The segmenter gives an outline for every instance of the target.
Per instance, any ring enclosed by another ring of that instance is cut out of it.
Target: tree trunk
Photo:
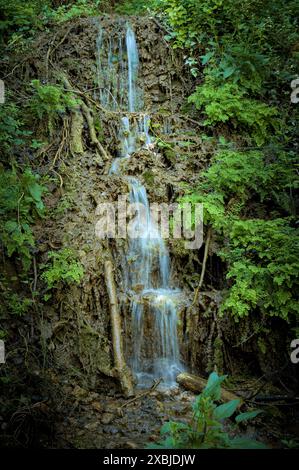
[[[125,362],[123,351],[121,321],[117,298],[117,293],[114,279],[112,262],[110,260],[105,262],[105,277],[107,289],[109,297],[110,307],[110,313],[112,329],[112,336],[115,368],[118,374],[123,392],[128,397],[134,395],[131,373]]]
[[[195,393],[200,393],[205,388],[207,384],[207,380],[201,377],[189,374],[190,373],[182,373],[177,376],[176,380],[180,385],[189,390]],[[221,388],[221,401],[225,401],[224,402],[232,400],[239,399],[242,401],[242,398],[238,396],[231,392]]]

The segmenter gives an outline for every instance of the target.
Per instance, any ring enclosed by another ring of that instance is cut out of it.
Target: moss
[[[222,374],[224,368],[223,347],[223,342],[221,338],[217,337],[214,342],[214,365],[216,365],[217,369],[220,374]]]
[[[143,172],[143,177],[146,184],[150,186],[153,186],[155,182],[155,177],[152,171],[150,170]]]

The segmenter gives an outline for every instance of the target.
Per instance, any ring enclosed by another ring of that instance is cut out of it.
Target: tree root
[[[88,125],[91,142],[92,144],[96,146],[102,155],[104,160],[108,160],[111,159],[102,145],[99,141],[96,135],[96,133],[94,125],[94,121],[92,113],[89,107],[82,101],[81,104],[81,108],[84,115],[86,119]]]

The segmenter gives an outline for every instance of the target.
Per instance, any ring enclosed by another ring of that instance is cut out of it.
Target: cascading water
[[[183,369],[180,362],[177,332],[177,313],[176,302],[179,294],[178,290],[170,288],[170,262],[167,248],[152,217],[145,187],[135,178],[127,177],[130,187],[130,202],[137,209],[129,233],[128,249],[124,257],[123,270],[126,293],[130,300],[132,315],[132,355],[131,364],[139,386],[146,386],[155,378],[162,378],[164,387],[174,386],[176,375]],[[120,33],[117,41],[109,36],[107,44],[108,48],[108,60],[103,64],[104,31],[100,29],[97,44],[98,83],[100,91],[99,96],[103,106],[111,105],[113,109],[124,109],[126,102],[126,111],[135,114],[121,117],[119,132],[120,145],[119,157],[113,160],[109,174],[120,174],[120,163],[141,148],[151,148],[152,142],[149,131],[150,117],[141,111],[141,93],[137,84],[139,60],[135,35],[130,25],[126,25],[125,32]],[[124,77],[126,73],[126,87],[124,87]],[[119,72],[118,80],[114,73]],[[126,55],[124,49],[124,42],[126,46]]]
[[[129,235],[129,244],[124,265],[126,273],[127,285],[127,290],[131,298],[132,320],[133,352],[132,368],[136,375],[140,385],[145,386],[154,378],[162,377],[166,387],[171,387],[175,382],[175,378],[181,368],[177,335],[177,314],[175,302],[180,291],[169,288],[170,278],[170,263],[168,251],[158,229],[151,216],[146,190],[138,180],[130,178],[130,202],[135,205],[136,211]],[[145,336],[145,325],[147,334]]]
[[[127,26],[126,37],[126,42],[128,62],[128,94],[129,112],[135,112],[136,92],[136,82],[138,70],[139,60],[137,46],[136,42],[135,35],[130,26]]]

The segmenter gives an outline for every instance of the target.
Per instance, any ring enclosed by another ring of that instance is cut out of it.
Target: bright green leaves
[[[4,160],[3,157],[11,156],[13,149],[17,147],[22,145],[25,141],[26,137],[32,133],[23,129],[23,120],[21,116],[21,112],[19,108],[8,100],[5,104],[1,104],[0,109],[0,142],[1,160]]]
[[[206,81],[205,85],[197,87],[196,91],[189,97],[188,101],[195,104],[196,108],[200,110],[205,114],[206,118],[204,122],[206,126],[229,122],[236,128],[251,133],[252,138],[257,145],[261,145],[266,141],[268,133],[274,130],[279,131],[279,123],[277,119],[278,112],[273,106],[269,106],[256,100],[251,99],[246,96],[246,92],[233,83],[226,83],[219,86],[211,81]]]
[[[231,400],[230,402],[220,405],[214,410],[213,417],[217,420],[222,420],[228,418],[229,418],[234,414],[241,402],[241,400],[237,399],[235,400]]]
[[[55,121],[57,118],[65,113],[68,107],[70,108],[76,105],[76,101],[70,94],[66,93],[60,85],[42,85],[39,80],[33,80],[31,84],[33,88],[33,95],[30,101],[29,106],[30,110],[36,118],[41,119],[46,118],[47,120],[49,132],[52,133]]]
[[[217,372],[212,372],[209,377],[207,383],[207,384],[202,394],[202,395],[211,397],[214,400],[220,400],[221,396],[221,386],[222,382],[228,377],[226,375],[222,376],[218,376]]]
[[[204,224],[212,226],[219,238],[225,241],[217,253],[227,264],[227,287],[220,310],[221,314],[230,313],[236,320],[258,310],[264,315],[276,316],[291,322],[298,314],[298,304],[295,293],[299,286],[298,274],[299,270],[299,234],[294,222],[293,216],[295,203],[293,192],[297,186],[296,167],[294,163],[294,155],[290,152],[269,151],[269,155],[259,151],[240,152],[232,150],[219,151],[212,160],[210,167],[203,173],[195,191],[189,191],[179,202],[204,203]],[[260,217],[247,215],[248,208],[256,207],[262,212]],[[283,210],[285,217],[278,217]],[[262,204],[267,206],[266,212],[263,208]]]
[[[65,248],[56,252],[53,251],[48,253],[49,260],[47,264],[42,266],[45,269],[41,277],[46,282],[48,290],[53,288],[57,288],[60,283],[64,283],[69,285],[73,283],[80,283],[81,280],[84,274],[84,270],[82,264],[78,260],[74,251],[67,248]]]
[[[235,421],[238,423],[247,421],[256,417],[260,414],[263,413],[263,410],[253,410],[248,412],[240,413],[237,417],[236,415]]]
[[[227,311],[233,314],[236,319],[249,314],[253,310],[258,307],[262,313],[274,316],[278,316],[286,320],[290,320],[299,314],[299,308],[295,294],[299,286],[298,274],[299,270],[299,234],[297,230],[289,225],[287,220],[279,219],[266,221],[258,219],[254,220],[238,220],[231,222],[229,232],[230,242],[220,254],[229,264],[229,270],[227,276],[233,283],[221,307],[222,314]]]

